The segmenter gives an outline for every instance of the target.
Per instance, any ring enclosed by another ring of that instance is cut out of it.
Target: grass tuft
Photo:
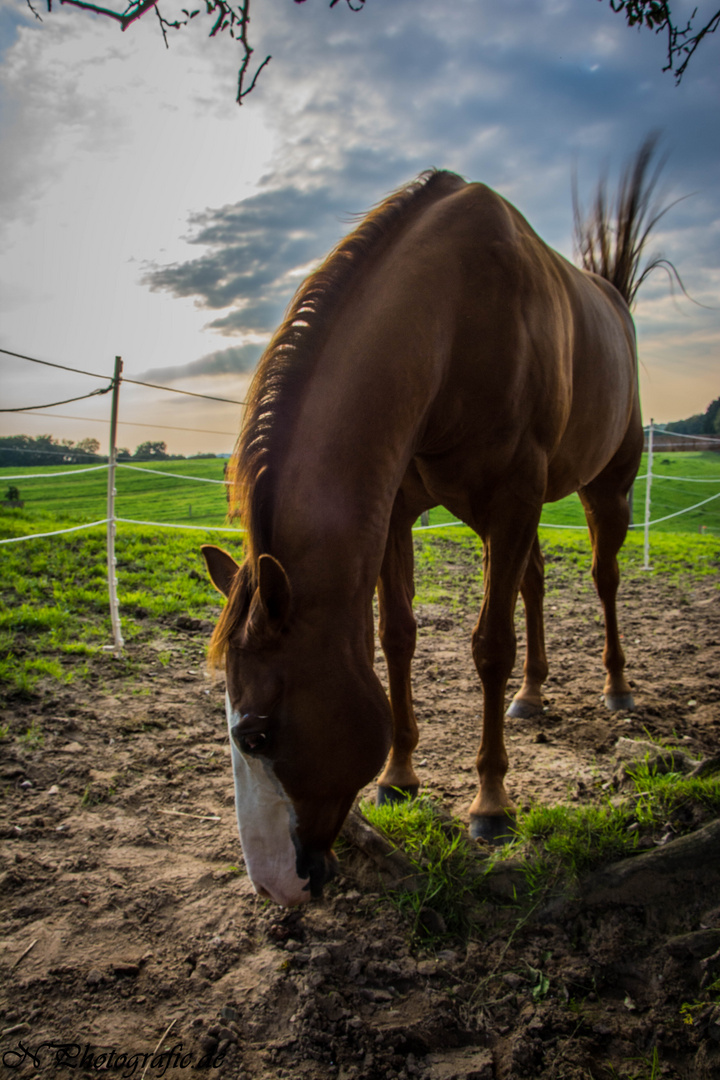
[[[379,807],[366,803],[361,807],[367,819],[407,856],[426,885],[419,893],[389,893],[392,902],[413,919],[413,931],[427,938],[440,936],[423,923],[423,913],[428,909],[442,917],[448,933],[462,938],[469,932],[477,902],[493,900],[487,877],[498,862],[515,859],[526,884],[521,896],[516,895],[513,904],[530,910],[554,894],[573,895],[580,879],[600,866],[632,856],[674,836],[690,832],[702,822],[720,815],[720,773],[691,777],[670,773],[659,774],[649,765],[641,765],[630,777],[634,789],[624,800],[585,806],[534,806],[518,815],[515,841],[489,852],[474,846],[468,839],[462,822],[445,818],[428,796]],[[543,994],[542,979],[536,993]]]
[[[518,837],[513,846],[522,854],[525,874],[531,898],[560,888],[563,892],[571,889],[580,877],[602,864],[633,854],[637,847],[637,833],[628,831],[631,823],[631,813],[617,810],[608,803],[600,806],[593,805],[578,807],[559,805],[550,807],[537,805],[518,815],[517,826]]]
[[[720,816],[720,773],[694,777],[686,776],[673,772],[660,773],[650,765],[642,764],[629,775],[637,791],[635,815],[640,824],[651,827],[685,815],[690,808],[696,807],[710,816]]]
[[[426,884],[418,893],[400,892],[393,895],[394,902],[413,919],[413,933],[429,939],[444,936],[436,919],[427,920],[428,909],[436,916],[440,916],[449,935],[464,936],[468,928],[468,904],[473,894],[473,877],[471,873],[474,863],[462,823],[448,820],[442,817],[429,797],[423,796],[377,807],[372,803],[364,803],[361,808],[366,818],[406,855]]]

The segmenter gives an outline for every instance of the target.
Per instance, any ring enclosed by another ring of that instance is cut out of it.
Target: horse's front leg
[[[543,603],[544,599],[544,560],[536,534],[521,586],[521,592],[525,609],[526,633],[527,637],[523,684],[514,697],[507,711],[507,717],[528,718],[542,712],[543,704],[542,688],[548,674],[548,665],[545,647]]]
[[[479,790],[470,808],[470,833],[473,838],[498,843],[511,839],[515,809],[503,785],[508,763],[504,740],[504,707],[506,687],[515,661],[516,641],[514,626],[514,610],[520,586],[536,535],[539,513],[529,522],[519,522],[512,506],[499,507],[490,518],[492,523],[485,538],[486,559],[483,603],[472,641],[473,656],[483,687],[483,713],[481,742],[477,758]]]
[[[379,636],[387,664],[390,696],[393,718],[393,737],[391,751],[384,770],[378,781],[377,805],[416,795],[419,787],[419,780],[413,766],[412,756],[418,741],[418,729],[413,707],[411,685],[411,665],[416,643],[416,622],[412,608],[414,589],[412,523],[414,519],[399,496],[392,515],[387,544],[378,585],[379,615]]]

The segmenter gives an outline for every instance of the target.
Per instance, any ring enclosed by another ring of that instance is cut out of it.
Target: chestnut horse
[[[482,735],[477,760],[479,789],[469,809],[471,835],[496,840],[505,836],[514,810],[503,783],[508,764],[503,735],[505,689],[515,658],[514,610],[519,590],[525,601],[528,645],[524,682],[511,707],[515,714],[540,707],[547,668],[543,640],[543,563],[536,536],[542,505],[577,491],[584,505],[593,546],[593,573],[606,616],[606,702],[611,709],[632,707],[616,620],[617,554],[628,528],[627,496],[643,450],[634,331],[627,305],[608,281],[576,268],[545,245],[515,208],[487,187],[445,172],[430,172],[378,205],[302,285],[258,366],[231,468],[234,499],[247,533],[246,558],[240,567],[218,547],[203,547],[212,582],[229,598],[211,640],[210,660],[225,666],[238,821],[247,868],[257,892],[287,906],[319,894],[335,863],[331,847],[359,790],[380,771],[379,796],[416,792],[419,782],[411,759],[419,737],[411,698],[410,669],[414,648],[412,524],[424,510],[442,504],[480,535],[484,546],[484,597],[471,648],[483,689]],[[379,634],[388,665],[390,702],[374,670],[372,599],[378,587]]]

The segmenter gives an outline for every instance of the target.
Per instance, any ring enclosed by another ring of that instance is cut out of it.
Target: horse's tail
[[[573,182],[574,244],[578,260],[584,269],[598,274],[613,284],[631,308],[643,282],[654,269],[661,267],[686,291],[674,264],[660,256],[653,257],[641,270],[641,263],[650,233],[675,202],[661,209],[652,204],[652,196],[666,159],[662,158],[649,174],[650,165],[659,137],[656,131],[647,136],[636,155],[623,172],[614,202],[608,198],[606,177],[601,178],[590,210],[586,215],[580,207],[575,176]]]

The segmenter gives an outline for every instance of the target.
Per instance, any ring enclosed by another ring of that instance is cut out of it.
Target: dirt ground
[[[211,624],[187,618],[152,626],[122,662],[105,657],[82,684],[48,687],[5,717],[11,732],[0,744],[3,809],[1,836],[0,1068],[3,1076],[222,1077],[321,1080],[486,1080],[674,1077],[701,1080],[720,1075],[720,1006],[681,1011],[720,970],[720,889],[699,888],[676,898],[565,905],[519,917],[517,907],[502,896],[477,910],[470,939],[422,943],[376,886],[347,866],[320,902],[289,912],[257,899],[244,872],[236,831],[222,684],[204,671],[204,651]],[[717,754],[720,731],[720,598],[715,581],[676,583],[648,576],[624,583],[620,610],[637,708],[630,714],[609,715],[600,702],[602,634],[590,585],[571,575],[557,578],[548,595],[547,632],[551,670],[544,713],[538,719],[508,721],[509,789],[518,802],[591,801],[610,789],[619,737],[675,739],[697,758]],[[458,602],[418,606],[420,631],[413,677],[422,736],[417,759],[424,785],[449,811],[463,817],[472,798],[480,693],[469,650],[477,597],[471,592]]]

